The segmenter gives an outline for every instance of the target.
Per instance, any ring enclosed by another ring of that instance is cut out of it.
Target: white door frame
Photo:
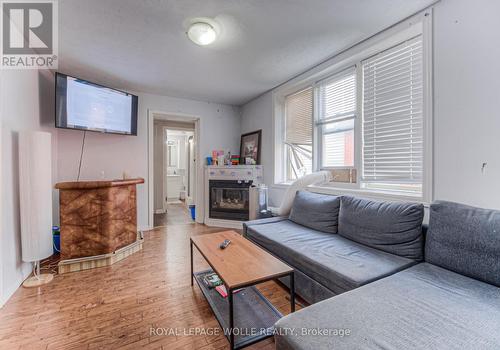
[[[154,149],[154,119],[169,121],[192,122],[195,126],[194,130],[195,148],[196,170],[195,174],[196,188],[195,204],[196,206],[196,223],[203,223],[204,219],[204,195],[203,191],[204,185],[203,163],[200,159],[200,120],[199,116],[181,113],[155,110],[148,110],[148,225],[150,228],[154,227],[154,176],[153,159]]]

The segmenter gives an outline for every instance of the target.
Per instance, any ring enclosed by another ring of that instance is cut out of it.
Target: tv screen
[[[55,83],[56,85],[56,123],[56,127],[61,128],[76,129],[118,134],[133,135],[137,135],[137,119],[138,97],[129,93],[106,87],[81,79],[59,73],[56,73]]]

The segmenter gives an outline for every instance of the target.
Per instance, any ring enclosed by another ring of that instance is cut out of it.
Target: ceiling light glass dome
[[[205,46],[210,44],[214,42],[217,38],[217,34],[213,26],[207,23],[201,22],[197,22],[192,24],[189,28],[187,32],[189,39],[198,45]]]

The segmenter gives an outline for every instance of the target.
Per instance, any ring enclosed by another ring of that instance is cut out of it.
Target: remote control
[[[223,241],[219,246],[220,249],[224,249],[232,242],[228,239],[227,239]]]

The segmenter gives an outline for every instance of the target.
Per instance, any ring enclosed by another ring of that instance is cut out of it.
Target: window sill
[[[404,194],[401,195],[379,191],[362,189],[349,189],[336,187],[333,185],[324,184],[320,185],[314,185],[308,186],[308,189],[313,192],[329,194],[348,195],[355,195],[373,199],[393,201],[409,201],[423,204],[427,207],[429,206],[429,202],[424,200],[421,196],[415,196]]]
[[[312,185],[307,186],[307,189],[312,192],[324,194],[339,195],[350,195],[363,197],[376,200],[399,201],[408,201],[423,204],[426,208],[430,205],[429,201],[424,200],[421,196],[414,196],[405,194],[398,195],[400,194],[389,193],[381,191],[352,188],[340,187],[325,183],[326,184]],[[284,189],[288,188],[291,184],[283,183],[279,183],[272,186],[274,188]]]
[[[271,188],[280,189],[286,189],[292,184],[290,183],[282,182],[284,183],[276,183],[271,186]]]

